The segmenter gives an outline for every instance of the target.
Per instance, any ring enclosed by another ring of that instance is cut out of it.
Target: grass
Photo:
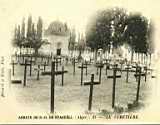
[[[76,64],[76,73],[77,74],[73,75],[73,66],[71,64],[65,65],[65,70],[69,71],[64,76],[64,87],[61,86],[61,76],[56,76],[55,83],[55,111],[63,113],[85,113],[88,109],[89,86],[80,86],[80,69],[77,68],[79,64]],[[37,72],[33,69],[37,67],[36,64],[33,68],[32,75],[30,78],[29,73],[29,68],[28,66],[27,79],[27,86],[25,87],[21,84],[11,84],[10,90],[11,94],[14,98],[19,106],[19,109],[27,108],[28,111],[37,112],[43,112],[50,113],[50,92],[51,76],[41,76],[39,81],[36,80],[37,76]],[[93,89],[92,111],[97,113],[103,115],[114,112],[111,107],[112,99],[112,91],[113,79],[107,79],[107,76],[105,74],[105,67],[102,70],[102,80],[100,85],[95,85]],[[134,101],[136,97],[137,83],[134,77],[134,73],[129,73],[129,81],[130,82],[126,83],[126,72],[122,72],[122,77],[116,80],[116,93],[115,104],[117,107],[115,112],[122,112],[126,111],[127,104]],[[141,81],[140,92],[140,96],[139,100],[143,106],[148,105],[148,100],[147,102],[148,97],[151,93],[151,86],[148,82],[152,79],[149,75],[146,83],[143,77]],[[84,69],[84,81],[90,80],[91,75],[89,74],[94,73],[95,75],[95,80],[98,81],[98,75],[96,75],[96,68],[92,65],[88,67],[88,73],[86,77]],[[18,78],[23,80],[24,66],[15,65],[15,79]],[[110,69],[107,74],[112,75],[113,73]],[[45,70],[50,71],[50,66]],[[58,68],[61,69],[61,67]],[[117,73],[120,74],[120,72]]]

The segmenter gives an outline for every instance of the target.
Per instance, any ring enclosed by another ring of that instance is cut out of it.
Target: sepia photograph
[[[160,0],[154,0],[142,1],[134,0],[135,1],[127,0],[16,0],[12,1],[6,0],[0,0],[0,14],[1,18],[0,23],[0,79],[0,124],[45,124],[111,124],[119,123],[128,124],[132,123],[137,124],[155,124],[160,123],[160,99],[160,87],[159,83],[160,77],[160,44],[159,40],[160,34],[160,17],[159,10]]]

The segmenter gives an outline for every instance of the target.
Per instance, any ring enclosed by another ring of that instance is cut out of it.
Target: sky
[[[88,22],[91,16],[98,10],[111,7],[122,7],[126,9],[131,12],[139,12],[143,15],[150,19],[152,19],[155,25],[155,30],[156,30],[154,38],[155,42],[159,44],[160,29],[159,28],[160,16],[158,13],[160,9],[159,10],[160,1],[158,0],[146,0],[0,0],[0,22],[1,20],[0,27],[1,41],[7,45],[9,44],[12,37],[15,24],[21,24],[22,19],[23,17],[27,18],[29,16],[27,15],[32,15],[34,21],[36,22],[39,16],[41,16],[43,20],[45,29],[52,21],[57,20],[67,22],[69,26],[70,26],[74,27],[77,31],[81,32],[85,32],[86,25]],[[158,46],[157,48],[159,50],[160,50]]]

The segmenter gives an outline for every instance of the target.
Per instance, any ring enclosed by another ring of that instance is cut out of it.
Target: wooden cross
[[[58,58],[61,66],[62,62],[62,58],[60,57],[59,57]]]
[[[30,66],[32,64],[27,63],[27,59],[25,59],[25,63],[20,64],[25,66],[24,69],[24,73],[23,86],[26,86],[26,82],[27,70],[27,66]],[[30,69],[31,71],[31,68]]]
[[[116,75],[117,70],[119,70],[119,68],[117,68],[117,65],[114,65],[113,70],[113,76],[109,76],[106,78],[113,78],[113,83],[112,96],[112,108],[114,108],[115,104],[115,90],[116,82],[116,78],[121,78],[121,75]]]
[[[121,71],[120,69],[121,73],[122,74],[123,63],[124,65],[123,61],[120,61],[120,65],[121,69],[120,67]]]
[[[138,67],[139,67],[137,63],[136,62],[136,66],[131,66],[136,69],[135,74],[139,73],[138,72]],[[136,80],[137,82],[137,78],[136,76]]]
[[[106,63],[106,74],[107,76],[108,72],[107,70],[110,68],[110,64],[106,62],[105,65]]]
[[[89,63],[86,62],[88,61],[85,61],[84,66],[86,66],[86,77],[87,75],[87,71],[88,65],[92,65]]]
[[[39,67],[34,69],[37,70],[37,80],[39,80],[40,72],[42,70],[44,70],[40,68],[40,65],[37,66]]]
[[[97,63],[96,65],[97,69],[97,73],[96,73],[98,76],[98,69],[100,69],[100,72],[103,67],[103,64],[101,63]]]
[[[54,113],[54,100],[55,88],[54,90],[55,86],[55,62],[52,62],[51,67],[51,104],[50,105],[51,109],[51,113]]]
[[[15,65],[17,65],[16,61],[15,63],[13,59],[11,63],[12,67],[12,73],[13,77],[15,73],[14,71],[15,69]]]
[[[32,57],[31,55],[30,64],[30,75],[31,77],[32,69],[32,64],[33,60],[32,62]]]
[[[91,111],[92,105],[93,89],[93,86],[96,85],[100,84],[100,82],[95,82],[94,79],[94,74],[91,74],[91,81],[89,82],[84,82],[84,85],[90,85],[90,89],[89,98],[88,110]]]
[[[44,73],[46,69],[46,65],[47,67],[48,65],[46,61],[42,64],[40,64],[44,67],[43,68]]]
[[[25,59],[25,63],[21,63],[22,66],[30,66],[30,75],[31,77],[32,67],[32,61],[31,60],[29,61],[27,59]],[[27,62],[31,62],[29,63]]]
[[[148,68],[147,67],[147,66],[144,67],[145,75],[145,83],[147,81],[147,77],[148,71],[152,71],[152,69]]]
[[[122,71],[126,71],[126,83],[128,83],[129,73],[129,72],[131,68],[129,64],[127,64],[127,68],[126,66],[125,70]]]
[[[56,66],[56,70],[58,70],[58,65],[60,62],[57,57],[54,57],[54,60],[56,65],[54,66]]]
[[[54,91],[55,85],[55,75],[62,75],[62,87],[63,85],[64,73],[66,73],[68,72],[64,70],[64,66],[62,66],[62,71],[55,71],[55,62],[53,61],[51,65],[51,72],[47,74],[51,75],[51,105],[50,103],[51,107],[51,113],[55,112],[54,111],[54,96],[55,92],[54,94],[55,89]]]
[[[23,86],[26,86],[26,81],[27,69],[27,60],[25,58],[25,62],[24,66],[25,64],[24,73],[24,77]]]
[[[102,63],[98,63],[97,65],[96,63],[97,71],[98,74],[98,68],[99,70],[100,73],[99,74],[99,81],[101,84],[101,75],[102,69],[104,65]]]
[[[82,87],[83,79],[83,69],[87,67],[85,66],[84,65],[82,62],[81,66],[79,66],[77,67],[81,69],[81,85]]]
[[[141,75],[141,67],[139,66],[138,65],[137,70],[138,74],[135,74],[135,77],[138,77],[137,92],[136,97],[136,102],[138,102],[139,98],[140,85],[142,73]]]
[[[55,78],[55,74],[57,77],[57,75],[61,75],[62,77],[62,83],[61,84],[63,87],[64,83],[64,73],[67,73],[69,71],[65,70],[64,71],[64,66],[62,66],[62,70],[60,71],[54,71],[54,74],[53,74]],[[50,70],[49,72],[45,71],[47,72],[43,72],[40,74],[45,75],[51,75],[51,74]],[[55,62],[53,63],[55,64]],[[55,66],[56,65],[54,65],[54,66]]]
[[[62,66],[62,71],[55,71],[54,74],[57,75],[61,75],[62,77],[62,84],[61,84],[63,87],[64,83],[63,85],[64,81],[64,73],[67,73],[69,71],[64,70],[64,66]]]
[[[76,63],[77,63],[79,62],[75,60],[77,59],[73,58],[73,75],[75,75],[75,67]]]

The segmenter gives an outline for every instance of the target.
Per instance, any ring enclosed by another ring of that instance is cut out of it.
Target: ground
[[[24,88],[22,84],[10,84],[10,96],[14,97],[18,110],[23,111],[27,111],[36,113],[37,112],[43,112],[50,113],[50,109],[51,77],[49,76],[44,76],[40,75],[40,80],[36,80],[37,76],[37,71],[35,71],[33,67],[32,77],[29,76],[29,68],[28,66],[27,77],[27,84]],[[88,109],[89,90],[89,86],[80,86],[80,69],[77,68],[79,64],[76,64],[76,73],[77,74],[73,75],[73,66],[70,64],[65,65],[65,70],[69,71],[64,76],[64,86],[61,86],[61,76],[56,76],[55,85],[55,112],[68,113],[85,113]],[[102,81],[100,85],[94,85],[93,93],[92,112],[100,113],[103,110],[112,111],[112,91],[113,79],[108,79],[105,73],[105,66],[102,70]],[[127,108],[127,104],[132,102],[136,99],[137,85],[135,78],[133,73],[129,73],[129,83],[126,83],[126,72],[122,72],[122,77],[116,80],[116,95],[115,104],[122,107]],[[149,103],[148,98],[151,94],[151,85],[150,83],[152,79],[149,73],[146,83],[143,77],[141,81],[139,101],[142,107],[146,107]],[[98,81],[98,75],[96,75],[96,69],[92,64],[88,68],[88,72],[87,77],[84,69],[84,81],[90,80],[91,76],[90,74],[93,73],[95,74],[95,80]],[[24,70],[24,66],[15,65],[15,74],[14,79],[23,79]],[[114,73],[110,70],[107,74],[111,75]],[[50,71],[50,66],[45,70]],[[36,64],[34,67],[36,68]],[[61,67],[58,68],[61,69]],[[120,74],[120,72],[117,73]]]

